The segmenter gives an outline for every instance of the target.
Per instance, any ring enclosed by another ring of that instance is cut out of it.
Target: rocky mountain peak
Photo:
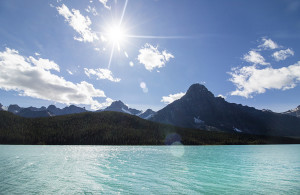
[[[56,109],[56,106],[54,105],[49,105],[47,109],[49,110]]]
[[[206,97],[213,98],[214,98],[214,96],[204,85],[197,83],[192,85],[191,85],[187,91],[185,96],[192,98]]]
[[[17,113],[23,108],[20,107],[16,104],[11,104],[10,106],[9,104],[8,111],[13,113]]]
[[[121,108],[128,109],[128,105],[127,107],[122,101],[119,100],[117,101],[112,102],[110,106],[108,107],[117,108]]]

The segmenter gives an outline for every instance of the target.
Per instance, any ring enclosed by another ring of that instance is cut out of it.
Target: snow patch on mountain
[[[133,114],[129,111],[123,108],[120,109],[125,113],[130,114],[132,115]]]
[[[145,117],[143,118],[147,120],[151,118],[154,114],[151,114]]]
[[[243,131],[237,128],[233,127],[233,130],[240,133],[243,132]]]
[[[198,118],[200,117],[194,117],[194,123],[199,124],[203,124],[206,123],[202,120]]]

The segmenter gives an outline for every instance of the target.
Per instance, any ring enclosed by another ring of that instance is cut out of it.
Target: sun
[[[115,44],[121,44],[124,40],[125,36],[125,32],[123,28],[119,25],[112,25],[112,26],[108,28],[107,36],[108,36],[109,41]]]

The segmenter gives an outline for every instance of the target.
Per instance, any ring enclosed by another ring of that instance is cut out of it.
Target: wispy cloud
[[[140,85],[140,86],[144,93],[148,93],[148,89],[147,86],[145,82],[141,82]]]
[[[294,55],[294,51],[289,48],[285,50],[282,50],[274,52],[272,56],[274,57],[276,61],[279,61],[284,60],[289,57]]]
[[[33,58],[35,57],[30,56],[29,58],[30,62],[31,62],[38,67],[39,67],[46,70],[51,70],[51,69],[55,70],[59,72],[60,70],[59,66],[53,61],[51,61],[47,59],[40,58],[38,59]]]
[[[293,65],[286,67],[275,69],[271,67],[267,67],[260,70],[257,66],[246,66],[239,69],[235,68],[229,74],[233,77],[229,80],[234,83],[237,89],[230,94],[235,95],[242,96],[247,98],[252,97],[252,94],[258,94],[265,93],[266,89],[279,89],[284,90],[294,88],[300,81],[300,61]]]
[[[66,71],[69,73],[67,74],[73,75],[73,72],[68,69]]]
[[[162,97],[161,102],[163,102],[167,104],[169,104],[176,100],[180,99],[181,97],[185,95],[185,93],[181,92],[179,93],[173,94],[167,95],[169,96],[164,96]]]
[[[101,2],[104,6],[106,8],[110,10],[111,8],[111,7],[107,5],[108,0],[99,0],[99,2]]]
[[[113,82],[119,82],[122,80],[119,78],[114,78],[113,74],[112,73],[109,69],[90,69],[84,68],[85,73],[90,79],[92,75],[96,76],[97,81],[99,79],[105,79],[109,80]]]
[[[67,81],[62,77],[57,76],[49,71],[49,67],[42,64],[43,62],[47,63],[52,61],[46,59],[34,61],[19,54],[18,51],[12,49],[6,48],[6,50],[0,53],[0,88],[4,90],[11,90],[18,91],[19,95],[42,99],[67,104],[82,104],[91,105],[91,109],[97,109],[102,105],[93,98],[100,97],[105,97],[105,92],[99,89],[95,89],[93,85],[85,81],[78,83],[74,83]],[[54,65],[54,69],[58,69]]]
[[[262,38],[262,44],[258,46],[259,48],[268,49],[274,49],[279,48],[278,44],[273,41],[273,40],[265,38]]]
[[[84,17],[85,16],[81,15],[80,11],[75,9],[72,9],[72,13],[67,6],[63,4],[61,7],[56,7],[59,14],[62,15],[69,24],[80,36],[78,37],[74,37],[75,40],[86,42],[92,42],[99,39],[95,32],[92,31],[90,27],[90,26],[92,23],[89,17],[88,16]]]
[[[246,54],[244,55],[243,59],[248,62],[255,64],[267,65],[270,63],[265,62],[265,58],[256,51],[250,50],[252,51],[250,51]]]
[[[88,6],[85,10],[86,12],[91,13],[95,16],[99,15],[98,14],[98,13],[95,7]]]
[[[147,42],[143,48],[139,50],[139,54],[138,57],[139,63],[144,64],[144,65],[147,70],[151,71],[155,68],[160,68],[165,66],[166,62],[168,62],[171,58],[175,58],[174,57],[171,53],[169,53],[165,50],[161,52],[158,49],[158,47],[155,47],[148,43]]]

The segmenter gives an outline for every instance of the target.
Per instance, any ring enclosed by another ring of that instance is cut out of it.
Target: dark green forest
[[[59,145],[169,145],[173,143],[181,143],[185,145],[213,145],[252,144],[282,144],[289,143],[293,144],[300,143],[300,139],[296,139],[281,137],[263,136],[257,135],[251,135],[236,133],[228,133],[195,129],[182,128],[148,121],[132,115],[116,112],[102,112],[96,113],[88,112],[84,113],[60,116],[30,119],[21,117],[5,111],[0,111],[0,144],[36,144]]]

